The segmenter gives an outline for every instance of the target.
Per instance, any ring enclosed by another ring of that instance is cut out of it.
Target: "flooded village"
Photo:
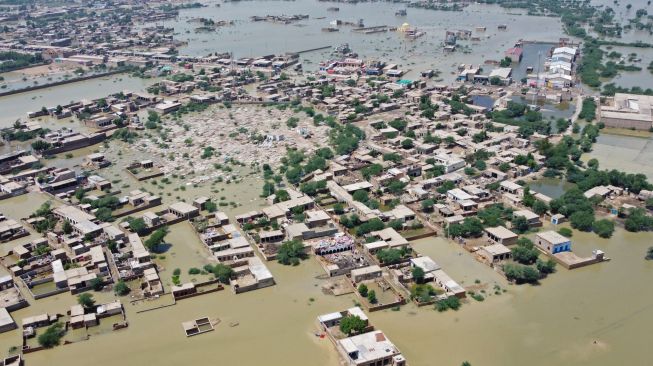
[[[647,291],[653,269],[652,71],[649,6],[645,1],[569,3],[540,0],[528,4],[507,0],[495,2],[231,1],[0,2],[0,295],[0,361],[1,365],[179,363],[198,362],[287,365],[611,365],[625,361],[646,365],[653,299]]]

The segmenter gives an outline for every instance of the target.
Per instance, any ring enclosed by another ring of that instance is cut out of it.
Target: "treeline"
[[[586,97],[582,103],[582,107],[581,111],[577,117],[584,119],[588,122],[592,122],[596,116],[596,109],[597,105],[593,97]]]
[[[33,64],[42,63],[43,61],[41,54],[30,54],[20,53],[12,51],[5,51],[0,53],[0,72],[7,72],[22,68]]]
[[[288,149],[285,156],[281,159],[281,164],[276,175],[268,163],[263,165],[263,175],[265,182],[262,189],[261,197],[266,197],[274,193],[276,189],[275,184],[281,183],[284,175],[289,184],[297,184],[301,181],[302,177],[317,170],[326,170],[327,166],[327,161],[335,156],[330,148],[326,147],[315,151],[313,155],[308,158],[303,151],[294,149]],[[326,187],[325,182],[309,182],[301,185],[300,188],[306,194],[313,195]],[[281,200],[286,200],[286,194],[282,193]]]
[[[490,113],[489,112],[489,117],[496,122],[520,127],[518,133],[523,137],[526,138],[534,134],[535,132],[546,135],[550,134],[551,130],[550,123],[544,120],[541,113],[532,109],[525,104],[509,101],[507,104],[507,108],[503,110],[496,110]]]

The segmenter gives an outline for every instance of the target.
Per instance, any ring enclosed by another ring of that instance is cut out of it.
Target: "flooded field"
[[[613,365],[626,358],[633,364],[646,364],[646,353],[641,351],[647,344],[648,327],[653,320],[653,300],[645,290],[653,263],[644,261],[642,257],[653,236],[649,234],[633,234],[618,230],[612,240],[598,239],[594,234],[574,233],[572,248],[581,255],[588,255],[594,247],[604,250],[613,261],[572,271],[561,268],[538,286],[510,286],[493,270],[475,261],[455,244],[439,238],[423,239],[415,243],[415,250],[433,257],[451,276],[468,287],[477,281],[487,289],[482,303],[469,299],[458,312],[439,313],[430,307],[417,308],[411,304],[398,311],[387,310],[370,314],[370,318],[402,351],[413,365],[432,365],[435,360],[442,365],[458,365],[465,359],[473,364],[505,366],[532,365]],[[335,297],[323,295],[320,290],[322,270],[312,257],[296,268],[268,263],[277,281],[277,286],[239,295],[233,294],[229,289],[180,302],[172,307],[136,314],[132,305],[126,305],[130,329],[93,335],[90,340],[28,355],[29,365],[63,364],[86,365],[91,357],[97,365],[131,364],[135,362],[155,362],[171,364],[217,360],[221,363],[250,365],[265,362],[271,365],[338,365],[329,340],[314,337],[316,315],[353,305],[354,296]],[[13,314],[16,319],[54,308],[62,312],[75,301],[68,293],[42,300]],[[204,316],[220,318],[216,331],[187,339],[180,322]],[[7,348],[19,342],[16,332],[0,335],[0,347]],[[175,251],[182,243],[180,235],[171,239]],[[95,294],[96,298],[112,299],[110,294]],[[494,293],[495,285],[502,289],[499,296]],[[292,355],[287,351],[290,344],[293,348]],[[487,352],[500,348],[503,352]]]
[[[552,198],[558,198],[563,195],[565,191],[574,186],[574,184],[565,181],[560,179],[554,178],[542,178],[535,181],[528,183],[532,191],[536,192],[541,193]]]
[[[139,92],[145,91],[146,87],[156,81],[153,79],[144,79],[132,77],[126,74],[118,74],[112,76],[96,79],[92,79],[34,91],[7,96],[0,98],[0,110],[2,113],[0,116],[0,128],[10,127],[17,119],[27,119],[27,112],[39,110],[43,106],[51,107],[60,104],[65,104],[83,99],[89,100],[104,97],[110,94],[126,90],[130,91]]]
[[[649,234],[632,234],[619,229],[611,240],[598,239],[596,235],[575,232],[572,241],[574,250],[580,255],[589,255],[594,248],[601,248],[613,260],[609,262],[571,271],[561,268],[538,286],[508,286],[492,270],[477,263],[469,263],[456,257],[467,255],[454,244],[438,239],[426,239],[416,245],[416,250],[431,255],[454,279],[469,272],[484,283],[497,284],[508,291],[498,296],[489,290],[484,303],[465,304],[459,312],[438,313],[432,310],[403,308],[400,312],[386,312],[375,314],[371,317],[397,344],[413,365],[431,365],[436,358],[442,365],[459,365],[463,360],[482,365],[612,365],[626,359],[635,364],[647,364],[647,357],[641,351],[647,342],[641,337],[650,331],[648,326],[653,320],[653,298],[642,291],[648,281],[653,264],[642,259],[643,253],[653,237]],[[469,275],[463,282],[469,286]]]
[[[611,261],[571,271],[561,268],[536,286],[512,286],[494,270],[478,262],[456,244],[443,238],[428,238],[413,242],[415,251],[432,257],[454,280],[483,294],[484,302],[467,299],[459,311],[437,312],[430,306],[418,308],[411,303],[397,311],[386,310],[369,314],[372,323],[392,339],[413,366],[457,365],[466,360],[477,366],[517,366],[530,365],[611,366],[627,360],[634,365],[649,365],[648,347],[653,319],[653,294],[649,291],[653,262],[642,259],[653,240],[653,233],[632,234],[619,228],[611,239],[602,239],[594,234],[574,232],[571,246],[578,255],[588,256],[594,248],[604,250]],[[190,43],[179,53],[199,56],[214,52],[233,52],[235,58],[349,43],[366,60],[383,58],[401,65],[411,79],[427,68],[441,69],[444,82],[453,81],[455,66],[498,59],[519,39],[553,41],[564,35],[556,18],[519,15],[522,11],[474,4],[457,13],[408,8],[407,18],[393,15],[404,4],[336,4],[303,0],[292,2],[228,2],[202,9],[182,10],[180,18],[159,23],[176,28],[177,37]],[[353,306],[357,297],[350,295],[336,297],[322,294],[324,270],[313,257],[294,268],[266,262],[278,285],[236,296],[230,288],[179,302],[173,306],[145,312],[140,311],[174,303],[170,296],[131,305],[129,296],[120,298],[126,310],[129,328],[111,332],[110,327],[119,319],[108,319],[87,332],[73,331],[65,339],[78,342],[25,356],[29,365],[75,365],[189,364],[338,366],[337,354],[328,340],[316,337],[316,316]],[[82,149],[43,163],[49,166],[79,168],[85,155],[102,151],[113,164],[99,173],[124,195],[137,188],[162,196],[163,205],[148,209],[158,212],[177,200],[189,201],[201,195],[212,197],[230,217],[263,207],[260,173],[248,166],[233,167],[234,181],[194,183],[195,174],[139,182],[123,168],[132,161],[165,156],[147,156],[135,145],[114,141]],[[6,127],[32,110],[80,99],[92,99],[123,90],[143,91],[152,81],[118,75],[108,78],[92,80],[0,98],[0,127]],[[182,282],[206,280],[206,275],[189,275],[188,270],[209,263],[208,254],[188,222],[172,225],[165,244],[155,258],[166,291],[171,288],[173,271],[179,267]],[[648,138],[601,134],[592,151],[582,159],[598,158],[602,168],[644,173],[653,180],[653,149]],[[333,20],[357,21],[361,16],[367,26],[382,25],[396,26],[406,22],[428,33],[413,42],[394,32],[366,35],[351,33],[351,27],[343,26],[339,32],[327,33],[320,31]],[[19,325],[22,318],[47,312],[64,314],[77,300],[67,292],[37,301],[27,297],[31,306],[11,313]],[[12,219],[25,218],[49,198],[44,195],[32,193],[1,202],[0,211]],[[470,29],[486,25],[479,42],[462,41],[461,51],[447,55],[440,50],[445,30]],[[214,332],[187,338],[180,323],[202,317],[219,318]],[[309,13],[309,20],[289,25],[249,21],[249,15],[273,15]],[[198,17],[235,21],[234,25],[208,33],[195,33],[189,19]],[[533,190],[556,198],[571,186],[557,179],[542,179],[530,184]],[[527,66],[536,66],[549,45],[527,45],[524,60],[515,71],[519,79]],[[21,343],[19,330],[0,334],[0,354]],[[301,54],[306,70],[316,69],[318,61],[329,57],[330,50]],[[569,118],[573,113],[573,106],[559,110],[545,106],[543,111],[549,116]],[[0,245],[1,254],[40,235],[31,231],[31,236]],[[627,87],[644,75],[623,74],[615,80]],[[98,304],[116,299],[113,292],[93,292]],[[52,129],[75,124],[65,120],[43,122]],[[636,50],[647,66],[653,53]],[[629,17],[623,3],[615,6],[620,17]],[[508,24],[508,32],[497,31],[497,24]],[[340,13],[327,12],[328,6],[340,6]],[[51,289],[52,284],[44,284],[37,292]],[[632,8],[644,7],[642,1],[635,1]]]
[[[653,143],[651,137],[637,137],[602,133],[598,138],[591,152],[583,155],[582,159],[586,161],[594,157],[599,160],[601,169],[616,169],[631,173],[641,173],[646,175],[649,179],[653,179],[653,161],[651,158],[653,155]]]
[[[627,65],[634,65],[642,69],[638,71],[623,71],[613,79],[606,81],[607,82],[611,82],[618,86],[627,88],[638,87],[646,88],[650,87],[653,82],[653,73],[647,69],[648,65],[653,61],[653,49],[649,48],[621,47],[612,47],[609,49],[605,48],[606,54],[608,54],[613,51],[621,54],[623,57],[610,60],[618,63],[622,61]],[[634,61],[629,61],[630,59]]]
[[[294,52],[326,46],[334,47],[345,42],[365,60],[381,59],[396,63],[407,72],[406,78],[416,78],[421,70],[438,69],[444,73],[440,76],[448,83],[455,78],[453,66],[461,63],[481,64],[487,59],[500,60],[503,56],[503,52],[520,39],[546,41],[556,41],[563,36],[559,19],[521,15],[521,10],[512,9],[508,11],[498,6],[472,4],[460,12],[436,11],[408,8],[406,17],[398,17],[394,15],[397,10],[406,8],[404,4],[383,3],[336,4],[340,9],[339,13],[326,11],[335,3],[302,0],[290,2],[256,2],[256,11],[252,10],[251,2],[226,2],[217,7],[211,5],[206,8],[183,10],[177,19],[161,22],[166,26],[175,28],[176,38],[188,41],[188,45],[180,50],[180,54],[203,55],[214,52],[232,52],[235,57],[249,57],[284,52]],[[384,25],[396,27],[406,23],[423,31],[427,34],[413,41],[405,39],[400,32],[361,34],[350,31],[352,26],[340,26],[339,32],[322,32],[322,28],[329,27],[332,20],[357,22],[361,17],[366,27]],[[478,26],[487,26],[487,31],[474,33],[482,39],[478,42],[463,40],[459,41],[460,50],[452,54],[446,54],[441,50],[446,30],[473,29]],[[310,19],[287,25],[250,21],[250,15],[308,14]],[[215,32],[194,33],[197,23],[188,23],[189,19],[205,17],[217,20],[233,20],[235,24],[220,28]],[[330,58],[331,49],[300,55],[306,70],[315,70],[319,61]],[[508,24],[508,31],[497,31],[498,24]],[[511,29],[521,29],[517,34]]]

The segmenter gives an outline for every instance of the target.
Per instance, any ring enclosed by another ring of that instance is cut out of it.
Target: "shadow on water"
[[[166,243],[162,243],[153,248],[152,252],[156,254],[163,254],[167,252],[172,248],[172,244]]]

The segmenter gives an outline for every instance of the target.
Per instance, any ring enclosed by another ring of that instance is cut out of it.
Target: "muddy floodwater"
[[[175,38],[187,41],[188,45],[180,49],[180,54],[201,56],[214,52],[231,52],[236,57],[249,57],[286,52],[297,52],[318,47],[331,46],[326,50],[300,54],[305,70],[316,70],[318,62],[329,58],[333,47],[346,43],[366,61],[379,60],[396,63],[406,72],[405,78],[417,78],[420,71],[428,69],[438,69],[442,71],[441,79],[448,82],[454,79],[455,64],[482,64],[486,59],[497,60],[503,58],[503,53],[520,39],[556,42],[563,35],[559,20],[551,17],[535,17],[524,15],[523,10],[513,9],[507,10],[498,6],[472,4],[460,12],[438,11],[408,8],[406,17],[394,16],[397,10],[406,8],[406,4],[380,3],[348,4],[301,0],[289,2],[226,2],[217,7],[211,5],[205,8],[182,10],[178,18],[156,23],[175,28]],[[338,32],[323,32],[322,28],[330,27],[330,22],[336,20],[357,23],[361,18],[366,26],[383,26],[398,27],[405,23],[427,33],[414,41],[404,38],[402,33],[394,31],[372,34],[352,33],[353,26],[341,25]],[[478,26],[485,26],[488,30],[474,33],[480,41],[459,40],[459,51],[448,54],[443,52],[442,47],[446,30],[473,30]],[[309,14],[309,19],[290,24],[282,24],[249,21],[252,15],[278,15]],[[222,20],[234,21],[233,25],[224,26],[213,32],[194,32],[199,23],[188,21],[200,17]],[[527,61],[532,62],[534,67],[537,60],[537,49],[533,48],[534,53],[525,55]],[[508,24],[508,31],[500,31],[496,28],[501,24]],[[340,12],[329,12],[328,7],[339,6]]]
[[[640,136],[629,136],[607,133],[603,133],[599,136],[590,153],[584,154],[582,158],[585,161],[595,157],[599,161],[601,169],[615,169],[631,173],[641,173],[646,175],[649,180],[653,179],[653,139],[648,132],[639,133]]]
[[[68,104],[75,101],[95,99],[123,91],[142,92],[157,80],[132,77],[126,74],[118,74],[110,76],[71,83],[53,87],[7,96],[0,98],[0,128],[10,127],[18,119],[27,119],[27,112],[40,110],[42,106],[51,107]]]
[[[397,345],[412,366],[458,366],[465,360],[476,366],[614,366],[627,360],[629,365],[649,365],[653,308],[653,261],[644,261],[644,254],[653,241],[653,233],[630,233],[618,227],[611,239],[601,239],[595,234],[573,231],[572,248],[579,256],[589,256],[594,249],[602,249],[611,261],[570,271],[561,267],[538,285],[513,285],[451,241],[437,237],[413,241],[415,251],[432,257],[455,281],[484,295],[484,302],[468,298],[459,311],[438,312],[429,306],[418,308],[411,303],[398,309],[369,313],[371,322]],[[175,29],[176,38],[189,42],[179,53],[198,56],[216,52],[233,52],[235,57],[257,56],[347,43],[366,60],[381,59],[399,64],[414,79],[424,69],[440,69],[442,82],[453,81],[457,64],[481,64],[487,59],[497,60],[520,39],[553,42],[563,35],[558,18],[526,16],[521,10],[474,4],[459,12],[443,12],[409,8],[407,17],[395,17],[395,11],[404,8],[404,4],[382,3],[344,4],[300,0],[291,2],[265,1],[228,2],[206,8],[181,10],[179,18],[158,23]],[[198,364],[296,366],[338,366],[338,358],[330,342],[316,336],[316,316],[353,306],[356,299],[352,294],[338,297],[323,294],[324,271],[313,257],[294,267],[267,262],[277,285],[235,296],[230,288],[178,302],[173,306],[142,312],[172,302],[169,297],[132,304],[130,296],[120,298],[126,309],[129,328],[110,332],[111,319],[89,332],[90,339],[26,355],[27,365],[105,366],[147,364],[170,365]],[[195,184],[193,174],[139,182],[123,169],[134,160],[159,157],[145,156],[132,144],[111,141],[42,162],[46,165],[79,169],[85,155],[102,151],[114,164],[98,172],[124,195],[137,188],[162,196],[163,204],[150,210],[159,211],[176,201],[209,195],[229,217],[266,206],[260,195],[263,182],[259,171],[249,166],[235,166],[225,179]],[[0,127],[8,127],[18,118],[25,118],[27,112],[76,100],[97,98],[123,90],[142,91],[154,81],[118,75],[0,98]],[[188,270],[209,263],[208,254],[188,222],[171,225],[165,248],[155,258],[165,290],[170,290],[173,270],[180,268],[182,282],[206,280],[204,275],[189,275]],[[643,173],[653,179],[651,136],[637,137],[603,134],[583,160],[598,158],[601,168]],[[362,17],[366,26],[411,24],[426,32],[426,36],[410,42],[396,32],[365,35],[351,32],[351,27],[343,26],[338,33],[321,32],[332,20],[357,21]],[[68,292],[36,301],[21,287],[31,306],[11,313],[19,325],[23,318],[44,313],[65,314],[77,299]],[[44,195],[32,193],[0,202],[0,212],[13,219],[25,218],[49,198]],[[475,32],[481,41],[460,41],[460,52],[444,54],[441,48],[445,30],[473,29],[486,25],[486,32]],[[214,331],[187,339],[180,323],[203,317],[219,319]],[[309,14],[311,19],[288,25],[249,21],[251,15]],[[532,183],[533,190],[555,198],[572,186],[557,179],[542,179]],[[234,25],[206,33],[195,33],[190,19],[199,17],[235,21]],[[530,44],[515,75],[522,77],[527,66],[536,66],[550,45]],[[19,330],[0,334],[0,356],[22,343]],[[319,61],[330,57],[331,49],[301,54],[305,70],[315,70]],[[0,254],[40,236],[32,231],[30,236],[0,245]],[[43,120],[46,128],[79,127],[76,122]],[[644,73],[625,74],[616,80],[631,87]],[[116,298],[111,291],[92,293],[99,304]],[[551,116],[569,118],[574,109],[555,110],[545,106]],[[630,18],[623,2],[614,6],[621,20]],[[65,338],[75,342],[87,336],[76,331]],[[647,65],[653,53],[641,50],[642,65]],[[642,38],[641,32],[630,32],[624,39]],[[508,24],[507,32],[497,31],[498,24]],[[341,9],[336,13],[325,10],[333,5]],[[15,144],[1,148],[5,151],[22,146]],[[644,6],[638,0],[632,9]]]
[[[642,255],[653,238],[651,234],[632,234],[619,229],[611,240],[600,239],[595,235],[574,232],[573,249],[580,255],[589,255],[592,249],[601,248],[612,258],[610,262],[570,271],[561,268],[538,286],[510,286],[492,269],[475,261],[455,244],[440,238],[423,239],[414,243],[415,250],[433,258],[453,277],[466,286],[479,286],[485,289],[485,301],[468,300],[459,311],[440,313],[429,307],[404,306],[398,311],[387,310],[370,314],[371,319],[402,351],[413,365],[459,365],[464,359],[479,365],[513,366],[530,365],[614,365],[625,358],[635,365],[647,364],[648,356],[645,350],[653,321],[653,298],[648,290],[653,263],[644,261]],[[170,364],[204,363],[213,360],[222,364],[254,365],[264,362],[271,365],[337,365],[335,353],[328,341],[315,336],[315,319],[317,315],[353,305],[353,296],[332,297],[321,293],[323,270],[312,257],[296,268],[267,263],[277,282],[276,286],[239,295],[227,290],[179,302],[175,306],[138,314],[150,304],[126,305],[129,329],[93,335],[90,340],[27,355],[29,365],[65,364],[70,365],[105,365],[149,363]],[[175,264],[199,265],[201,247],[190,231],[178,224],[169,239],[172,245],[167,255],[178,258]],[[67,293],[35,302],[28,308],[12,313],[16,319],[46,311],[64,313],[75,299]],[[214,332],[189,338],[183,334],[181,322],[207,315],[220,320]],[[0,347],[8,348],[20,344],[17,331],[0,335]],[[110,300],[113,294],[94,294],[98,300]],[[161,279],[169,283],[169,270],[163,270]],[[187,280],[186,268],[182,268],[182,281]]]

